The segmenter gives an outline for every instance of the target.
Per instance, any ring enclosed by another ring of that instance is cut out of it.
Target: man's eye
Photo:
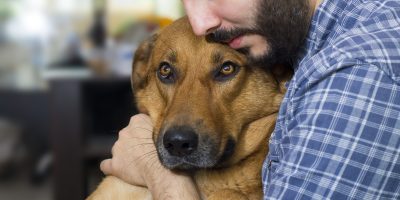
[[[162,62],[159,66],[159,67],[157,71],[158,78],[164,83],[173,83],[174,81],[174,70],[169,63],[165,62]]]
[[[230,61],[226,61],[228,62],[224,62],[219,68],[216,74],[215,75],[215,79],[218,81],[222,81],[227,80],[234,77],[237,73],[239,68],[236,64]]]

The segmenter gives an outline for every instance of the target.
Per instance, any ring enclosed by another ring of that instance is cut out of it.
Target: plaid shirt
[[[340,200],[351,199],[373,200],[382,199],[400,199],[400,0],[325,0],[319,7],[313,17],[310,29],[302,56],[295,68],[295,75],[287,87],[288,91],[282,103],[275,130],[270,140],[270,150],[262,170],[265,199],[336,199]]]

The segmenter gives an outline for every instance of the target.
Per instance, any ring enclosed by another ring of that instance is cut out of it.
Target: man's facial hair
[[[239,36],[254,34],[261,35],[267,41],[268,45],[267,51],[262,55],[257,56],[251,55],[249,47],[246,47],[238,50],[248,56],[250,65],[260,66],[268,68],[272,65],[281,64],[290,65],[294,58],[295,59],[299,49],[303,43],[307,33],[309,25],[311,8],[310,9],[308,0],[260,0],[260,5],[257,6],[255,18],[256,20],[254,25],[249,28],[234,28],[230,30],[223,29],[219,29],[208,35],[207,38],[210,41],[217,42],[228,43],[233,39]]]

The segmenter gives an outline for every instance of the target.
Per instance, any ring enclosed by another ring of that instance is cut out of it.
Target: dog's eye
[[[162,65],[159,70],[160,74],[163,78],[166,78],[171,75],[172,71],[171,67],[168,65]]]
[[[173,68],[168,63],[164,62],[162,63],[161,63],[157,72],[157,74],[160,80],[165,83],[171,83],[175,80],[173,80],[174,72]]]
[[[224,64],[226,65],[223,65],[220,71],[220,73],[226,76],[231,74],[234,73],[235,69],[235,67],[233,65],[229,64]]]
[[[216,74],[215,75],[215,79],[219,81],[223,81],[228,79],[232,77],[237,74],[238,70],[238,66],[232,62],[228,61],[226,62],[224,62],[219,68]]]

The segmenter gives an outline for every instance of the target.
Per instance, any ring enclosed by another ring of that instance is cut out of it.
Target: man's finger
[[[100,168],[102,172],[106,175],[108,175],[112,174],[112,163],[111,159],[105,159],[107,160],[103,160],[100,165]]]
[[[153,126],[152,122],[149,116],[144,114],[138,114],[138,117],[142,119],[143,121],[147,123],[147,125]]]

